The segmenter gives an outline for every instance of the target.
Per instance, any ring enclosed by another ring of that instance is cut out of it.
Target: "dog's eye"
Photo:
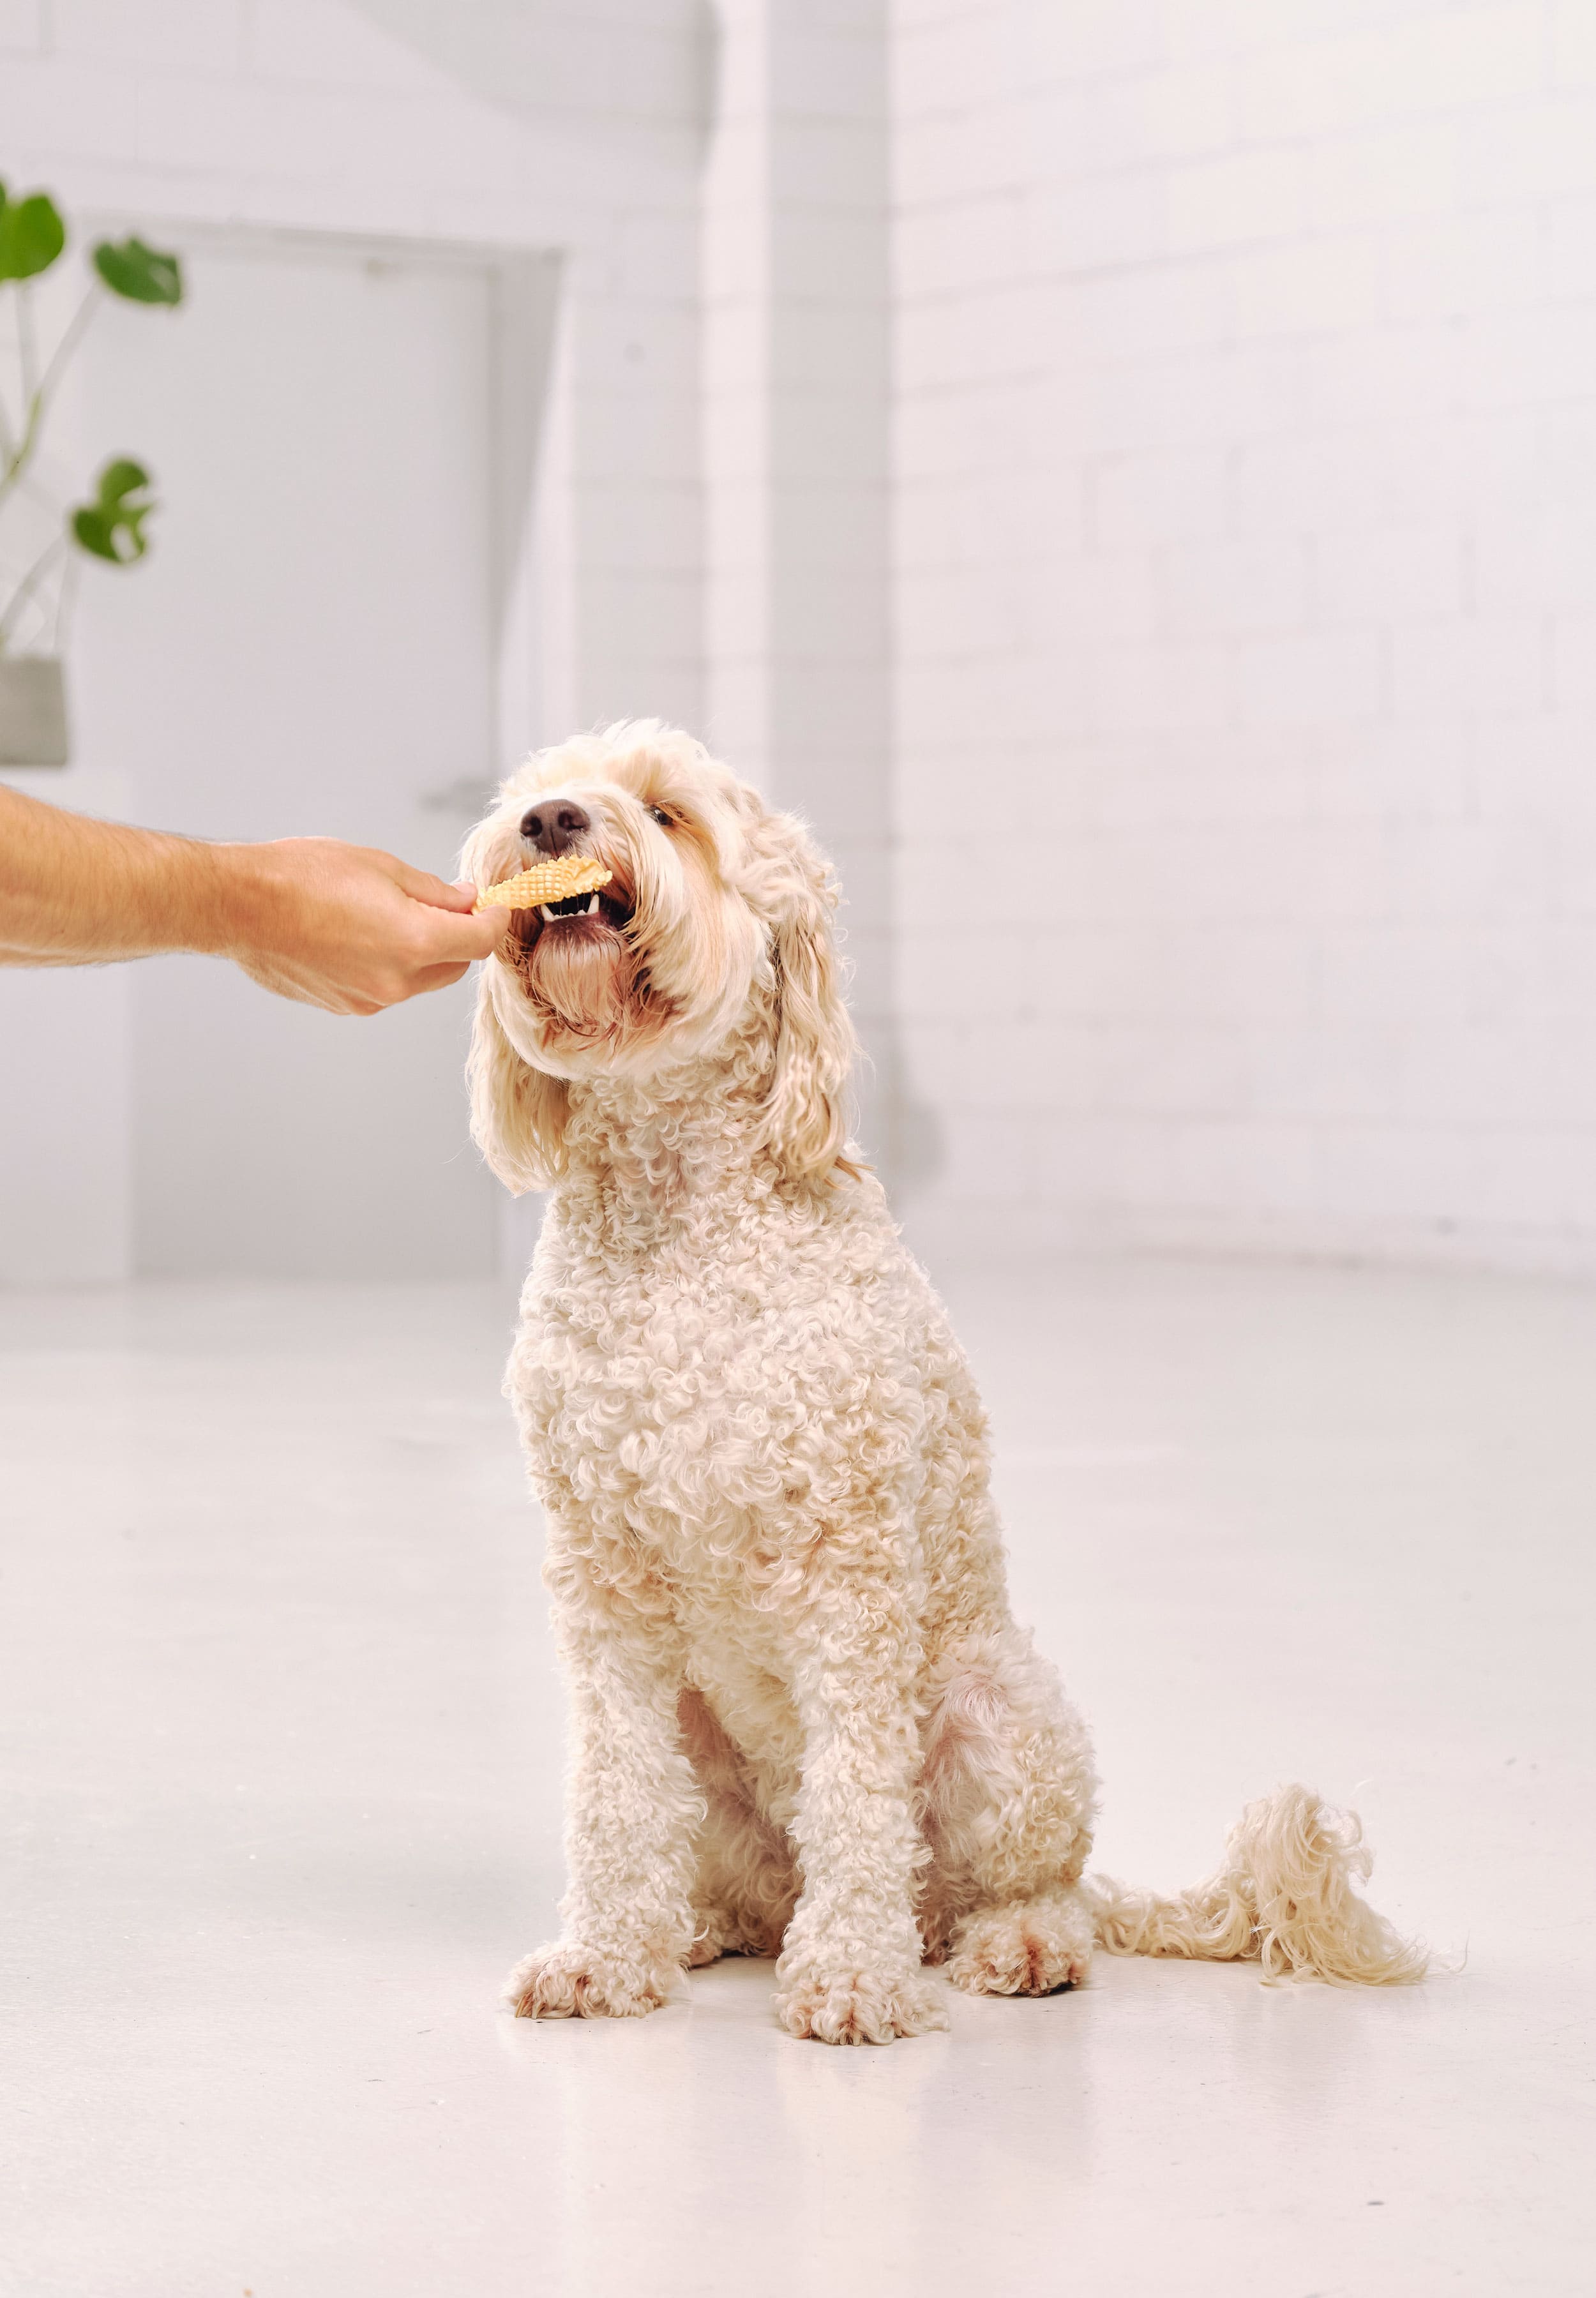
[[[649,805],[647,809],[652,819],[663,828],[668,829],[674,826],[674,818],[666,808],[654,805]]]

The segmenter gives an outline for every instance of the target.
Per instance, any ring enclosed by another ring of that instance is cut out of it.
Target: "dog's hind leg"
[[[766,1957],[776,1955],[798,1897],[798,1881],[789,1839],[762,1815],[745,1763],[698,1688],[688,1685],[678,1697],[680,1731],[705,1800],[705,1815],[698,1838],[698,1872],[694,1892],[695,1933],[687,1960],[691,1967],[702,1966],[728,1953]]]
[[[967,1992],[1040,1996],[1077,1985],[1088,1971],[1095,1939],[1093,1912],[1077,1888],[975,1907],[957,1926],[947,1963],[948,1977]]]
[[[926,1896],[925,1922],[931,1958],[947,1961],[948,1978],[970,1992],[1042,1995],[1076,1983],[1087,1974],[1095,1937],[1093,1911],[1078,1886],[1091,1842],[1096,1781],[1086,1730],[1065,1701],[1054,1673],[1021,1633],[1006,1624],[961,1645],[935,1673],[925,1724],[922,1790],[933,1865]]]

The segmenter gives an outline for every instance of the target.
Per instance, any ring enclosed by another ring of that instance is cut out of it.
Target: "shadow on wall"
[[[852,1131],[867,1161],[881,1180],[900,1220],[906,1216],[915,1194],[935,1182],[946,1168],[946,1128],[937,1110],[916,1094],[893,988],[897,948],[890,872],[879,866],[889,856],[844,855],[838,858],[841,896],[837,927],[846,994],[860,1041],[861,1056],[854,1080],[855,1120]],[[800,806],[796,809],[808,819],[823,848],[832,850],[823,808]],[[881,927],[872,934],[863,922],[877,905],[888,908]],[[850,919],[861,920],[857,946],[851,946]],[[859,888],[850,899],[856,871]]]
[[[891,1021],[875,1026],[859,1093],[861,1140],[901,1219],[916,1193],[935,1182],[945,1169],[947,1155],[946,1129],[935,1107],[915,1095],[898,1029]]]

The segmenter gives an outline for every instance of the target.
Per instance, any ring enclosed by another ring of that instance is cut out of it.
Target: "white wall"
[[[137,219],[180,241],[184,225],[288,227],[558,258],[560,327],[531,434],[536,532],[503,539],[500,749],[627,710],[680,717],[812,815],[845,866],[860,1003],[881,1083],[869,1145],[913,1176],[921,1232],[976,1245],[1082,1236],[1596,1263],[1596,10],[1550,0],[17,0],[0,11],[0,130],[12,181],[47,181],[76,212]],[[971,859],[993,846],[1020,860],[1013,885],[971,889]],[[110,1148],[95,1237],[116,1229]]]
[[[886,0],[722,0],[715,112],[704,186],[703,426],[706,516],[706,732],[714,747],[812,822],[839,871],[853,1004],[870,1060],[862,1091],[864,1140],[886,1167],[901,1162],[897,1121],[900,1062],[893,1016],[890,731],[888,649],[889,318]]]
[[[895,534],[903,1001],[915,1085],[939,1115],[940,1168],[915,1210],[923,1230],[971,1243],[1077,1236],[1462,1254],[1573,1266],[1596,1261],[1596,12],[1588,0],[895,0]],[[980,891],[968,882],[983,851],[1005,857]]]

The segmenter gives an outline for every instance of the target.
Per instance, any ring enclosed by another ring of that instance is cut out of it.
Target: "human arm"
[[[509,912],[471,913],[474,895],[377,850],[324,839],[212,844],[80,817],[0,786],[0,964],[70,966],[181,950],[229,956],[264,988],[335,1013],[367,1014],[459,979],[472,960],[490,955],[509,928]]]

